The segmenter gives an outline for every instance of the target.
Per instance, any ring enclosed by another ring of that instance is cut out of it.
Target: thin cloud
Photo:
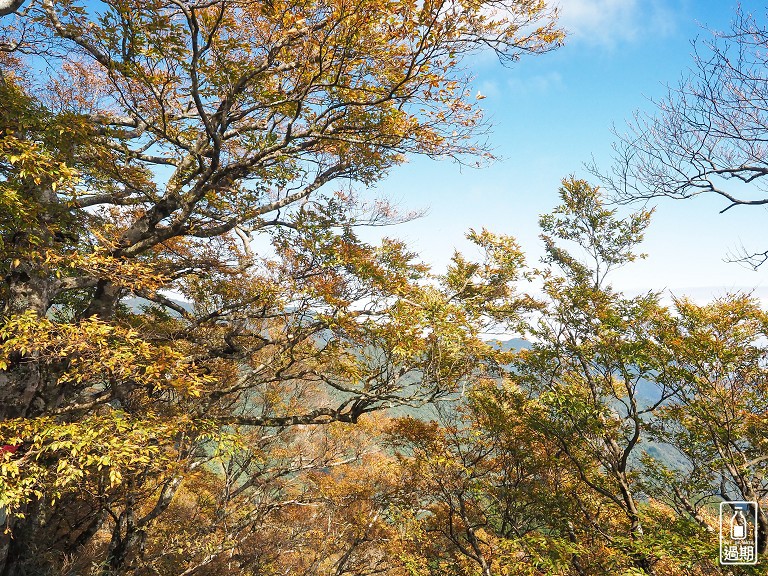
[[[510,78],[507,82],[508,91],[517,95],[542,95],[563,89],[564,84],[562,76],[559,72],[552,72],[544,73],[527,78],[520,78],[516,77]]]
[[[624,42],[631,42],[650,37],[666,36],[673,32],[675,25],[675,11],[669,3],[661,0],[557,0],[561,11],[560,23],[570,34],[571,39],[601,46],[611,47]]]

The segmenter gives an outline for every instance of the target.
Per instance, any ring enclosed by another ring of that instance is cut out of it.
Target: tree
[[[685,299],[675,301],[675,317],[657,332],[659,341],[671,357],[667,378],[675,383],[674,394],[659,412],[654,436],[678,451],[678,466],[673,470],[657,460],[647,458],[650,492],[675,508],[679,515],[697,523],[706,530],[712,530],[706,519],[706,507],[713,502],[741,500],[764,502],[768,489],[765,479],[765,437],[763,432],[766,409],[766,357],[765,334],[768,319],[757,303],[746,296],[731,295],[705,306],[699,306]],[[758,547],[761,553],[768,547],[768,516],[761,506],[758,515]]]
[[[263,480],[294,476],[310,463],[320,470],[355,453],[319,453],[305,437],[331,422],[355,423],[367,413],[391,406],[423,403],[446,393],[493,356],[477,336],[488,318],[511,318],[515,311],[498,307],[516,273],[515,261],[504,261],[497,276],[468,260],[463,285],[435,279],[397,240],[373,246],[357,239],[356,225],[390,223],[399,219],[387,203],[356,201],[352,185],[373,183],[410,154],[466,160],[487,154],[476,142],[484,126],[459,67],[464,57],[489,48],[506,61],[556,48],[562,36],[544,2],[529,0],[452,1],[206,2],[110,0],[99,4],[33,0],[3,19],[0,53],[0,260],[4,280],[0,290],[0,441],[17,449],[0,454],[0,505],[8,512],[8,533],[0,538],[0,574],[42,573],[91,547],[104,575],[139,569],[154,538],[153,531],[188,483],[223,465],[226,478],[208,477],[207,485],[221,487],[215,528],[238,512],[243,521],[265,497],[287,502]],[[494,238],[481,237],[490,264],[501,259]],[[227,533],[221,553],[233,553],[243,534]]]
[[[507,354],[502,378],[475,383],[465,406],[437,426],[414,421],[401,422],[395,430],[403,461],[417,495],[416,509],[424,510],[423,533],[416,541],[414,556],[422,560],[420,574],[444,573],[467,574],[611,574],[621,571],[660,574],[678,565],[664,546],[670,536],[653,504],[647,502],[643,492],[640,461],[657,412],[672,399],[677,385],[668,377],[670,359],[657,341],[658,326],[670,317],[654,293],[628,299],[613,289],[607,279],[611,270],[637,258],[636,248],[650,219],[650,212],[640,212],[623,219],[606,207],[601,191],[582,180],[566,179],[560,191],[562,204],[540,220],[546,250],[545,267],[536,273],[543,283],[543,297],[531,315],[525,331],[534,338],[531,348]]]
[[[726,202],[721,213],[738,206],[760,206],[768,203],[767,173],[765,139],[768,129],[768,117],[765,104],[768,97],[768,61],[764,49],[768,34],[765,23],[739,9],[729,32],[715,34],[711,41],[696,42],[692,73],[657,103],[654,114],[637,113],[625,133],[616,133],[613,168],[606,172],[592,165],[592,170],[621,201],[644,200],[661,197],[687,199],[703,194],[717,195]],[[768,259],[768,251],[744,255],[743,260],[757,267]]]
[[[424,575],[489,576],[504,574],[544,575],[570,573],[570,568],[580,564],[576,557],[585,551],[584,542],[577,539],[573,523],[568,516],[576,511],[570,506],[572,490],[577,489],[578,481],[553,455],[555,445],[530,425],[536,403],[508,381],[498,382],[477,382],[458,407],[442,412],[439,423],[410,418],[397,420],[390,429],[391,441],[396,450],[407,488],[401,507],[406,511],[400,521],[412,527],[403,547],[412,574]],[[598,565],[598,555],[590,550],[590,565]]]
[[[662,385],[646,396],[641,391],[645,382],[653,382],[658,369],[649,335],[655,317],[664,313],[655,293],[629,299],[614,291],[606,279],[611,270],[637,259],[635,251],[650,220],[650,212],[639,212],[623,219],[605,205],[601,190],[581,180],[567,179],[560,191],[562,205],[540,220],[549,268],[542,273],[547,304],[538,323],[531,328],[536,344],[522,354],[511,377],[541,405],[531,425],[551,440],[586,490],[581,506],[585,521],[636,568],[652,575],[655,559],[644,546],[643,516],[633,461],[640,452],[649,416],[669,397],[669,390]],[[600,509],[608,507],[617,511],[610,521],[612,531],[606,530]]]

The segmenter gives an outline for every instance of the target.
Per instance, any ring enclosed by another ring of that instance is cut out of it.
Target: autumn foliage
[[[452,576],[538,574],[718,574],[711,507],[721,499],[765,500],[765,313],[747,296],[731,296],[703,308],[681,298],[668,308],[655,293],[629,298],[610,287],[610,271],[634,261],[650,212],[621,217],[588,182],[567,178],[561,190],[562,205],[540,220],[546,258],[531,268],[514,238],[482,230],[468,231],[473,254],[456,253],[446,271],[432,271],[397,238],[365,243],[357,229],[411,218],[365,190],[412,154],[476,164],[491,156],[482,144],[484,124],[463,66],[482,49],[508,62],[557,47],[563,39],[552,10],[539,0],[331,1],[172,0],[88,2],[29,0],[0,11],[0,418],[0,576],[64,574]],[[487,336],[494,333],[523,335],[533,347],[508,351]]]

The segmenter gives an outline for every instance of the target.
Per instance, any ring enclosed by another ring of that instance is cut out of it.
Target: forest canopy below
[[[750,295],[733,294],[702,306],[682,297],[665,304],[658,292],[629,297],[611,286],[612,271],[634,262],[653,211],[620,211],[610,200],[720,192],[719,181],[767,174],[718,167],[726,151],[676,188],[665,187],[685,153],[658,167],[652,135],[617,143],[618,168],[594,184],[571,176],[562,181],[559,206],[540,218],[543,261],[530,263],[513,237],[483,229],[468,231],[472,254],[455,253],[446,270],[433,270],[397,238],[363,242],[359,227],[392,224],[411,218],[365,192],[412,155],[475,164],[491,159],[479,99],[470,89],[470,60],[489,51],[506,64],[558,48],[565,39],[553,9],[540,0],[25,0],[0,3],[0,271],[0,576],[100,575],[417,576],[759,574],[761,566],[719,566],[717,505],[724,500],[765,501],[768,493],[768,315]],[[768,508],[757,515],[758,551],[768,548]],[[491,334],[525,337],[529,347],[502,346]],[[754,142],[752,161],[766,157]]]

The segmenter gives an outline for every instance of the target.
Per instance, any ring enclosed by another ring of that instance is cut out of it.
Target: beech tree
[[[474,386],[466,408],[439,428],[408,421],[397,426],[395,436],[412,454],[404,453],[421,508],[428,510],[420,552],[424,567],[419,574],[446,573],[489,576],[497,574],[606,574],[628,571],[656,574],[660,558],[646,539],[646,520],[653,524],[638,481],[638,463],[654,412],[672,396],[672,390],[656,377],[665,372],[652,337],[658,318],[667,315],[654,293],[627,299],[609,285],[610,271],[637,258],[636,248],[650,219],[650,212],[640,212],[623,219],[605,205],[601,190],[582,180],[565,179],[560,192],[562,204],[540,220],[546,252],[544,266],[536,272],[544,284],[543,297],[529,319],[525,333],[534,336],[531,348],[509,353],[503,379]],[[650,397],[640,390],[646,384],[655,387]],[[439,567],[433,573],[427,569],[431,562]]]
[[[586,542],[578,537],[571,516],[577,512],[572,506],[572,491],[578,489],[578,481],[567,466],[553,456],[557,449],[554,443],[530,425],[536,403],[508,381],[502,384],[478,381],[457,410],[444,413],[439,423],[410,418],[397,420],[389,430],[391,441],[397,452],[406,488],[398,521],[409,528],[404,539],[406,564],[415,575],[491,576],[501,574],[541,575],[570,573],[570,567],[579,565],[577,557],[587,549]],[[588,565],[599,566],[601,558],[590,548]]]
[[[474,162],[488,155],[479,140],[485,128],[460,66],[465,57],[487,49],[506,61],[556,48],[562,37],[551,10],[540,0],[259,2],[237,0],[79,3],[67,0],[32,0],[3,6],[0,36],[0,299],[0,442],[0,504],[8,519],[0,543],[0,574],[44,573],[82,554],[103,575],[143,570],[157,541],[154,531],[179,494],[204,485],[216,503],[206,520],[222,538],[209,549],[177,554],[188,563],[167,573],[195,573],[226,553],[233,558],[262,511],[274,512],[294,500],[279,481],[309,468],[330,469],[357,454],[351,446],[320,448],[308,439],[332,422],[354,423],[367,413],[393,406],[424,403],[450,391],[479,366],[493,365],[491,348],[476,337],[487,321],[510,321],[516,313],[509,301],[519,262],[504,255],[505,242],[488,234],[475,237],[488,258],[436,279],[395,239],[373,246],[357,239],[356,225],[392,223],[400,218],[386,202],[357,200],[354,186],[371,184],[412,154]]]
[[[677,449],[679,466],[674,469],[654,459],[645,459],[650,469],[646,475],[651,493],[673,506],[678,513],[708,530],[707,507],[714,501],[764,501],[768,490],[765,479],[765,439],[762,430],[765,417],[766,392],[765,387],[765,332],[768,319],[757,303],[745,295],[731,295],[702,307],[682,298],[675,301],[675,319],[658,332],[660,341],[674,360],[670,362],[669,377],[677,383],[671,400],[658,413],[659,420],[654,432],[655,437]],[[758,547],[762,553],[768,544],[768,517],[761,506],[758,516]]]
[[[545,262],[552,266],[542,272],[547,305],[539,322],[531,328],[537,343],[515,363],[516,373],[511,377],[541,405],[531,424],[553,443],[582,485],[582,520],[604,536],[608,547],[622,552],[629,565],[653,575],[655,558],[645,548],[641,497],[632,463],[646,434],[646,421],[670,394],[663,385],[648,399],[641,399],[640,387],[658,371],[649,335],[655,316],[663,313],[656,294],[652,293],[629,299],[616,292],[608,281],[611,271],[638,258],[636,249],[650,220],[650,213],[644,211],[620,219],[615,209],[606,208],[601,190],[581,180],[565,180],[560,191],[562,205],[540,219],[546,251]],[[616,510],[609,520],[612,530],[607,532],[601,507]],[[575,567],[584,561],[575,558]]]
[[[768,126],[765,103],[768,98],[768,62],[764,49],[768,34],[768,28],[759,15],[746,14],[739,8],[729,31],[714,33],[709,41],[696,41],[691,73],[659,100],[652,113],[637,113],[624,132],[616,132],[613,167],[607,171],[593,165],[592,169],[622,202],[663,197],[687,199],[704,194],[719,196],[723,202],[722,212],[741,206],[762,206],[768,203],[767,173],[765,139]],[[757,267],[768,259],[768,251],[743,255],[744,260]]]

